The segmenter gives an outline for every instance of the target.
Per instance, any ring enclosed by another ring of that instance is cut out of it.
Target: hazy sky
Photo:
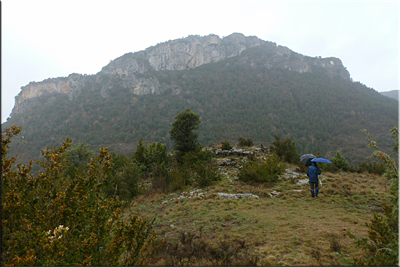
[[[247,36],[254,35],[264,40],[274,42],[301,54],[309,56],[336,57],[341,59],[354,81],[358,81],[378,91],[386,91],[398,89],[399,74],[398,63],[399,1],[354,2],[286,1],[273,2],[269,1],[150,1],[84,1],[34,1],[3,0],[1,4],[2,64],[1,90],[2,122],[8,117],[14,105],[14,97],[21,91],[21,87],[32,81],[41,81],[48,78],[65,77],[72,73],[95,74],[112,60],[129,52],[136,52],[165,41],[186,37],[190,35],[203,35],[215,34],[223,37],[235,32],[240,32]]]

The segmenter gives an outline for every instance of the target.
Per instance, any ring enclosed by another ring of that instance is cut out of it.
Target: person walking
[[[311,189],[311,194],[313,198],[314,196],[318,197],[318,193],[319,189],[318,184],[319,186],[318,174],[319,176],[322,172],[318,167],[318,166],[316,162],[312,162],[311,166],[308,167],[307,176],[309,177],[309,181]],[[314,187],[315,189],[315,195],[314,192]]]

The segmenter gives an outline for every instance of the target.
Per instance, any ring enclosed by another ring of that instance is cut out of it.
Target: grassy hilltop
[[[189,188],[179,193],[165,194],[153,192],[134,199],[131,206],[125,210],[125,214],[138,213],[144,216],[156,217],[155,228],[165,240],[164,249],[159,251],[152,264],[157,265],[179,265],[183,264],[198,265],[332,265],[345,264],[334,252],[339,252],[346,260],[362,254],[347,235],[348,231],[359,237],[368,235],[365,223],[370,221],[374,214],[381,213],[383,204],[387,203],[387,179],[380,175],[364,173],[338,173],[324,172],[320,177],[322,184],[318,198],[311,198],[309,183],[300,184],[307,176],[303,173],[293,174],[298,167],[294,165],[288,165],[285,174],[275,183],[250,185],[237,179],[237,167],[220,167],[224,178],[219,182],[204,189]],[[222,199],[217,193],[244,194],[249,192],[260,198],[245,197],[237,199]]]

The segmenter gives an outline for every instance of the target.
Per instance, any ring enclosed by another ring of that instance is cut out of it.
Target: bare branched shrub
[[[336,252],[341,253],[342,245],[340,243],[340,239],[338,235],[331,233],[329,234],[328,235],[328,240],[330,244],[330,249],[331,247],[332,252]]]
[[[319,265],[322,266],[323,266],[322,259],[322,255],[319,249],[317,248],[312,248],[311,254],[312,258],[316,259]]]

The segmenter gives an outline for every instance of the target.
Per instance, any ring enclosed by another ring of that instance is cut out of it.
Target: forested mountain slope
[[[400,99],[399,98],[398,95],[399,97],[399,90],[393,90],[385,92],[380,92],[381,94],[390,98],[392,98],[396,100]]]
[[[289,138],[295,142],[299,153],[316,153],[320,151],[324,157],[330,157],[338,150],[353,163],[364,161],[371,151],[367,149],[365,134],[359,131],[364,128],[368,129],[383,150],[391,148],[389,129],[398,124],[398,101],[386,97],[360,83],[354,83],[338,58],[323,59],[307,57],[275,44],[252,38],[250,42],[235,34],[237,43],[230,40],[228,47],[226,39],[222,44],[210,42],[203,46],[201,64],[191,65],[175,52],[167,60],[162,52],[156,61],[151,55],[163,47],[186,47],[195,47],[190,38],[171,41],[141,52],[127,54],[112,62],[96,75],[85,76],[73,74],[65,78],[50,79],[41,83],[31,83],[21,93],[11,118],[1,126],[21,125],[24,138],[20,140],[20,147],[13,150],[24,160],[38,158],[43,147],[59,145],[67,137],[76,142],[86,142],[94,149],[107,146],[113,152],[131,155],[141,137],[145,143],[164,142],[170,150],[172,146],[168,133],[176,115],[184,109],[189,108],[201,116],[199,140],[203,146],[227,140],[235,145],[239,136],[253,139],[255,145],[269,146],[276,135],[282,139]],[[177,58],[181,60],[175,65],[169,61]],[[226,51],[236,51],[228,56]],[[34,88],[41,88],[40,95]]]

